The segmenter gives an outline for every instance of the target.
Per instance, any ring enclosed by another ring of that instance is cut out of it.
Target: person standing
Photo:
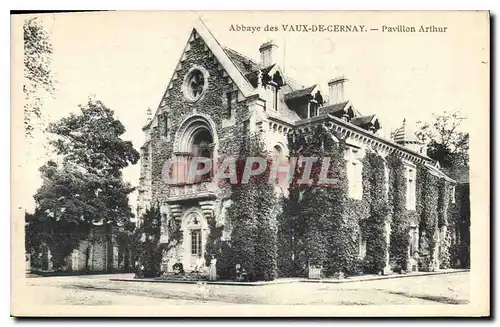
[[[209,276],[209,280],[211,281],[215,281],[217,278],[216,264],[217,260],[212,254],[210,264]]]

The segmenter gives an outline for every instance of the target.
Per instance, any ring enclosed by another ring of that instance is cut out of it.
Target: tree
[[[419,130],[416,134],[418,138],[424,141],[429,141],[427,152],[428,156],[440,163],[442,168],[447,168],[459,166],[468,167],[469,163],[469,134],[459,130],[465,118],[459,111],[448,112],[446,111],[441,115],[433,114],[433,121],[429,122],[418,122]]]
[[[122,228],[134,216],[128,204],[128,196],[134,189],[130,184],[123,181],[121,170],[130,164],[134,164],[138,161],[139,155],[130,142],[120,139],[125,130],[121,122],[113,118],[113,112],[98,101],[90,100],[86,106],[81,108],[81,114],[77,115],[73,114],[55,123],[49,125],[48,130],[57,136],[51,142],[62,159],[61,165],[51,160],[40,168],[43,183],[34,196],[37,205],[34,216],[42,223],[37,224],[51,245],[55,270],[62,266],[64,258],[77,246],[80,239],[86,238],[92,225],[103,225],[108,239],[114,227]]]
[[[125,133],[125,128],[121,122],[114,118],[114,112],[101,102],[90,98],[85,106],[80,106],[81,114],[72,114],[55,123],[49,125],[48,131],[58,137],[50,142],[55,148],[57,154],[63,156],[65,162],[73,164],[82,169],[87,173],[94,174],[99,177],[111,176],[116,177],[121,177],[121,170],[131,164],[137,163],[140,154],[133,148],[132,142],[122,140],[121,136]]]
[[[157,277],[160,273],[161,267],[162,251],[159,244],[161,233],[161,214],[158,206],[154,206],[146,210],[141,220],[141,226],[135,231],[135,248],[137,252],[138,260],[143,267],[144,265],[144,277]]]
[[[36,18],[32,18],[24,21],[23,29],[24,33],[24,79],[23,91],[25,95],[24,116],[25,135],[31,137],[37,123],[36,120],[42,120],[42,110],[44,94],[53,94],[54,90],[54,82],[51,67],[53,47],[49,39],[48,34],[40,21]]]

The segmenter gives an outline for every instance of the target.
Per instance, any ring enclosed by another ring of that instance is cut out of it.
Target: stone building
[[[181,226],[183,237],[181,244],[165,256],[163,261],[164,269],[170,270],[174,262],[181,261],[188,272],[194,266],[197,257],[205,254],[206,241],[210,230],[208,221],[213,218],[218,226],[225,226],[222,238],[228,240],[231,236],[231,224],[224,212],[230,204],[228,192],[214,184],[209,175],[200,177],[192,182],[186,182],[185,171],[192,157],[205,157],[215,161],[234,154],[234,139],[242,133],[260,133],[268,151],[285,158],[289,155],[287,134],[294,132],[306,132],[314,126],[321,125],[345,137],[347,144],[346,156],[350,198],[360,199],[362,195],[361,177],[362,159],[369,148],[384,157],[393,152],[404,161],[407,171],[407,209],[415,210],[415,195],[416,163],[424,165],[441,178],[448,178],[440,171],[435,162],[425,155],[425,146],[410,132],[405,124],[396,132],[394,140],[385,139],[376,133],[381,127],[376,114],[365,115],[356,109],[351,99],[344,98],[348,80],[344,77],[334,77],[328,83],[328,92],[322,92],[320,85],[302,85],[283,73],[277,58],[278,47],[272,42],[261,44],[259,62],[221,45],[201,22],[192,31],[159,105],[154,113],[148,110],[148,123],[143,127],[145,142],[141,148],[141,167],[139,197],[139,212],[156,203],[160,205],[162,216],[162,242],[168,242],[166,227],[169,220],[177,220]],[[418,248],[418,226],[413,221],[410,235],[413,252]],[[170,157],[186,164],[169,168],[167,181],[165,163]],[[366,250],[360,237],[360,256]]]
[[[130,250],[127,245],[116,237],[117,233],[113,233],[109,236],[107,236],[103,225],[93,225],[88,234],[81,238],[77,247],[64,260],[64,265],[60,270],[75,273],[93,273],[116,272],[128,272],[133,270],[133,264]],[[43,242],[36,247],[36,249],[27,255],[27,270],[34,272],[40,272],[44,273],[53,271],[52,254],[49,246]]]

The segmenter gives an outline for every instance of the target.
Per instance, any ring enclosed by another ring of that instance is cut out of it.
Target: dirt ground
[[[130,277],[132,275],[109,275],[26,278],[27,291],[29,295],[26,305],[33,303],[40,305],[134,305],[139,306],[143,305],[214,304],[228,303],[235,304],[307,305],[316,304],[343,305],[375,305],[408,304],[412,305],[429,304],[439,305],[446,304],[468,304],[470,288],[469,272],[411,277],[370,281],[363,281],[339,284],[315,283],[296,283],[259,286],[208,285],[138,282],[110,281],[109,278]]]

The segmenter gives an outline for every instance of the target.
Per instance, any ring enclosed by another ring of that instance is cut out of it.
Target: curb
[[[188,280],[166,279],[137,279],[115,278],[111,278],[110,281],[115,281],[138,282],[161,283],[167,283],[190,284],[197,284],[200,282],[202,282],[208,285],[245,286],[263,286],[268,285],[283,284],[298,283],[302,281],[301,279],[285,280],[264,281],[252,282],[242,282],[222,281],[196,281]]]
[[[430,272],[426,272],[410,273],[404,274],[376,276],[356,279],[355,278],[349,279],[350,278],[344,279],[302,279],[301,282],[310,283],[346,283],[359,282],[380,280],[391,279],[405,278],[416,277],[420,277],[434,275],[439,275],[459,273],[467,272],[471,271],[468,269],[459,269],[461,270],[444,271]]]
[[[199,282],[203,282],[208,285],[221,285],[244,286],[261,286],[281,284],[300,283],[329,283],[333,284],[346,283],[360,282],[390,279],[416,277],[420,277],[434,275],[452,274],[457,273],[469,272],[469,269],[456,269],[458,270],[414,273],[380,276],[375,276],[363,278],[331,279],[308,279],[304,278],[292,279],[280,279],[272,281],[246,282],[218,281],[195,281],[187,280],[165,279],[139,279],[113,278],[108,280],[113,281],[140,282],[155,283],[166,283],[189,284],[198,284]]]

